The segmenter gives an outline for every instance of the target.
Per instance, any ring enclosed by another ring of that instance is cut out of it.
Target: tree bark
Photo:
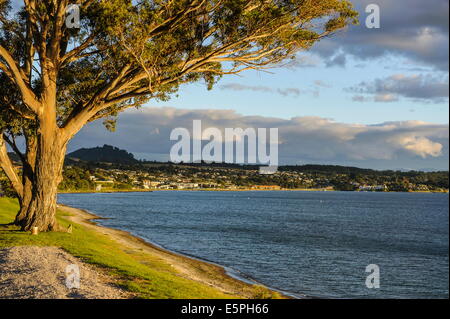
[[[58,230],[58,226],[56,221],[57,191],[58,186],[62,179],[62,172],[66,149],[66,144],[60,136],[58,129],[44,128],[39,130],[37,138],[37,150],[34,168],[34,173],[32,183],[31,197],[26,209],[26,213],[21,215],[20,222],[22,230],[28,231],[37,226],[40,232],[53,231]]]
[[[16,216],[14,224],[20,226],[24,226],[26,216],[30,205],[33,193],[34,170],[36,159],[36,140],[35,136],[30,136],[25,133],[26,144],[26,148],[25,161],[23,164],[23,171],[22,178],[23,190],[23,194],[22,199],[20,203],[20,210]]]

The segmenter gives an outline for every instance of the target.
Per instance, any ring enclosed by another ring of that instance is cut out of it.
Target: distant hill
[[[182,163],[176,164],[169,162],[147,161],[140,161],[135,159],[134,155],[126,151],[110,145],[104,145],[103,147],[87,148],[83,148],[71,153],[66,156],[66,165],[71,165],[82,166],[87,162],[108,164],[107,167],[113,167],[122,168],[126,165],[134,166],[137,165],[142,168],[158,168],[162,170],[171,169],[174,167],[211,168],[237,169],[248,170],[258,170],[261,165],[257,165],[225,163],[207,163],[203,162],[197,163]],[[305,165],[286,165],[277,167],[279,171],[312,174],[321,174],[329,176],[338,174],[353,175],[391,176],[395,175],[404,176],[416,176],[422,173],[429,173],[430,177],[434,173],[447,173],[448,177],[448,171],[441,172],[434,170],[415,171],[411,170],[378,170],[363,168],[334,165],[322,165],[309,164]],[[14,156],[14,161],[19,161],[18,157]]]
[[[67,158],[74,160],[78,160],[90,162],[103,162],[107,163],[128,164],[134,164],[140,162],[135,159],[133,154],[129,153],[125,150],[120,149],[109,145],[104,145],[103,147],[87,148],[83,148],[73,152],[67,155]]]

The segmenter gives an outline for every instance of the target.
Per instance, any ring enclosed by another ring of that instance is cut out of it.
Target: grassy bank
[[[249,285],[228,277],[220,267],[176,255],[150,246],[141,242],[137,239],[122,232],[120,236],[126,237],[128,241],[132,240],[141,245],[128,245],[109,229],[84,223],[75,223],[71,212],[59,210],[57,216],[60,226],[74,225],[72,234],[66,233],[42,233],[37,236],[33,236],[29,233],[20,232],[17,227],[8,225],[13,220],[19,206],[13,199],[0,198],[0,248],[28,245],[39,246],[53,246],[61,248],[85,262],[99,266],[117,279],[120,286],[136,294],[138,298],[184,299],[223,298],[280,298],[279,294],[261,286]],[[219,283],[216,287],[212,282]],[[193,274],[191,279],[188,274]]]

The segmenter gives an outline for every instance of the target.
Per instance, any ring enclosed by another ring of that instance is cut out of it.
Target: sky
[[[222,129],[226,127],[278,127],[280,136],[279,156],[281,164],[303,164],[310,163],[348,165],[380,169],[448,169],[448,127],[449,67],[448,0],[353,0],[360,14],[360,25],[351,27],[319,43],[309,51],[299,53],[295,60],[269,72],[251,71],[235,76],[224,77],[210,92],[202,82],[182,87],[177,96],[166,102],[150,102],[139,110],[129,110],[120,116],[115,134],[103,129],[101,121],[94,122],[83,129],[69,145],[69,150],[108,144],[126,149],[142,159],[168,160],[170,148],[175,142],[169,139],[171,130],[178,127],[191,128],[193,119],[202,119],[204,125]],[[365,24],[367,14],[364,9],[370,4],[377,4],[380,8],[380,28],[368,29]]]

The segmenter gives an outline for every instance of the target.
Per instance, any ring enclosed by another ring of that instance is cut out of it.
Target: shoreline
[[[141,193],[164,192],[168,191],[177,192],[183,191],[196,192],[271,192],[269,191],[276,192],[335,192],[358,193],[413,193],[436,194],[449,194],[449,190],[439,191],[412,191],[408,192],[388,191],[340,191],[336,190],[316,189],[152,189],[146,190],[134,189],[132,190],[109,190],[101,191],[85,190],[63,191],[58,191],[58,194],[97,194],[130,193]]]
[[[313,189],[249,189],[210,189],[204,188],[206,189],[151,189],[145,190],[141,189],[123,190],[104,190],[100,191],[88,190],[76,190],[62,191],[58,191],[58,194],[96,194],[119,193],[142,193],[161,192],[170,191],[177,192],[181,191],[202,192],[248,192],[253,191],[257,192],[278,191],[298,191],[321,192],[335,192],[335,190]]]
[[[210,286],[226,293],[239,295],[243,298],[252,298],[245,292],[245,288],[249,288],[253,289],[257,286],[268,290],[274,293],[280,294],[282,299],[294,299],[309,298],[306,296],[301,296],[274,288],[265,285],[252,278],[239,275],[239,271],[233,269],[198,257],[185,254],[168,249],[156,243],[151,242],[124,230],[108,227],[95,222],[95,220],[107,219],[86,210],[69,206],[62,204],[58,204],[58,209],[70,215],[64,217],[71,221],[87,227],[93,230],[109,236],[113,240],[129,248],[154,255],[168,262],[171,266],[175,268],[185,275],[187,279],[193,280]]]

